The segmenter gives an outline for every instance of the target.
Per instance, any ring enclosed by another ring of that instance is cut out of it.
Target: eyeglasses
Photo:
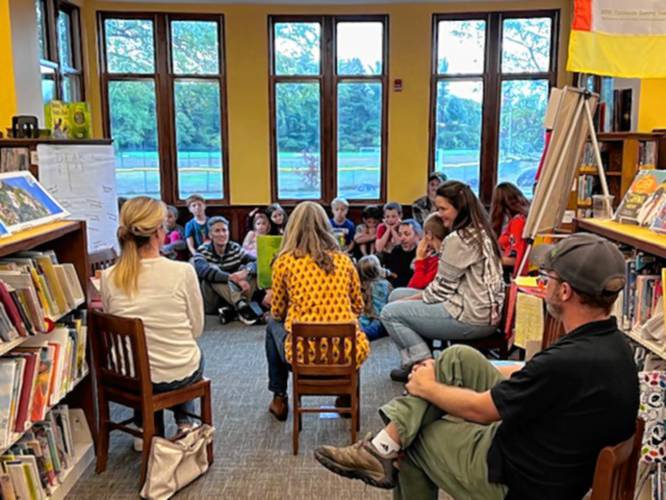
[[[554,280],[559,282],[563,281],[559,278],[555,276],[549,274],[545,271],[539,271],[536,281],[537,281],[537,285],[541,288],[545,288],[549,280]]]

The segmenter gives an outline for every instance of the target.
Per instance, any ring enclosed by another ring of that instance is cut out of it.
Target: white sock
[[[378,452],[382,457],[387,458],[394,452],[398,452],[401,448],[400,444],[396,443],[389,435],[386,430],[382,430],[372,439],[372,444]]]

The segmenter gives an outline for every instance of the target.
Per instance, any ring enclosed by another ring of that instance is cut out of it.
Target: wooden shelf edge
[[[638,344],[647,349],[658,356],[662,359],[666,359],[666,353],[663,346],[651,340],[642,338],[638,334],[631,331],[622,330],[625,335]]]
[[[31,337],[19,337],[8,342],[0,343],[0,356],[6,354],[15,348],[21,345],[24,341]]]
[[[55,488],[51,492],[48,498],[51,500],[58,500],[65,499],[87,468],[93,461],[95,457],[93,442],[85,443],[78,452],[75,464],[67,470],[61,483]]]
[[[27,248],[33,248],[81,229],[81,221],[75,220],[62,220],[30,228],[7,237],[0,240],[0,257],[4,257],[23,250]]]
[[[581,230],[595,233],[614,241],[632,246],[637,249],[662,258],[666,258],[666,236],[653,232],[646,228],[640,228],[633,226],[626,226],[632,231],[640,234],[634,235],[621,231],[622,224],[605,221],[601,222],[588,219],[581,219],[575,218],[574,223],[577,232]]]
[[[70,388],[57,402],[52,405],[48,406],[45,413],[49,412],[56,406],[62,402],[71,392],[75,390],[78,385],[90,374],[90,370],[86,369],[85,373],[78,379],[74,382]],[[7,445],[0,449],[0,455],[4,454],[7,450],[17,442],[24,434],[30,430],[35,422],[31,421],[27,425],[26,429],[21,432],[17,433],[12,433],[10,441]]]

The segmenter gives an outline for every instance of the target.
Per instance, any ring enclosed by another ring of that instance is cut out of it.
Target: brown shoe
[[[269,407],[269,412],[275,416],[278,421],[284,421],[287,419],[289,408],[287,395],[281,395],[275,394],[272,401]]]
[[[335,473],[345,477],[361,480],[366,483],[379,488],[390,489],[395,488],[397,471],[394,462],[398,458],[398,454],[394,453],[386,459],[380,455],[371,443],[371,434],[368,434],[365,439],[349,446],[343,447],[323,446],[316,449],[314,453],[317,460],[325,467]]]

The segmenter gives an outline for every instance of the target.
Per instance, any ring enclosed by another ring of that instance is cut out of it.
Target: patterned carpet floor
[[[212,380],[215,430],[215,461],[208,473],[177,494],[178,499],[222,498],[229,499],[386,499],[391,498],[390,492],[367,486],[361,482],[340,478],[320,466],[313,458],[313,449],[322,444],[346,444],[350,441],[349,422],[338,418],[323,418],[316,414],[304,416],[299,455],[294,457],[291,450],[292,428],[291,414],[287,422],[277,422],[267,411],[271,396],[267,389],[267,371],[264,347],[264,327],[248,327],[237,322],[221,326],[215,317],[208,317],[206,330],[199,342],[206,358],[205,375]],[[103,474],[95,474],[93,462],[68,497],[72,499],[121,499],[138,498],[140,455],[132,450],[132,437],[121,432],[113,432],[111,438],[108,467]],[[398,362],[397,352],[387,337],[373,343],[371,356],[363,366],[361,391],[362,407],[361,435],[381,428],[381,422],[376,410],[383,403],[402,392],[402,385],[390,381],[388,373]],[[121,413],[125,409],[114,409],[114,415]]]

